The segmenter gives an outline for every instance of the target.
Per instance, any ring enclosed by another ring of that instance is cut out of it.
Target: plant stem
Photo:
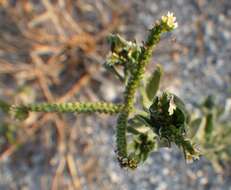
[[[16,106],[12,106],[11,108],[11,112],[13,116],[19,119],[24,119],[28,116],[28,112],[62,112],[62,113],[66,112],[87,113],[94,113],[98,112],[99,113],[112,114],[116,114],[120,112],[122,110],[123,106],[122,104],[117,104],[102,102],[75,102],[73,103],[47,103],[33,104]]]
[[[135,98],[135,94],[138,87],[143,77],[144,71],[145,73],[145,68],[149,62],[151,58],[153,50],[156,45],[159,41],[162,33],[166,32],[166,28],[160,23],[156,23],[156,25],[151,29],[148,37],[145,43],[142,48],[142,51],[139,57],[135,72],[129,77],[128,82],[125,88],[124,99],[124,106],[121,113],[119,115],[117,122],[117,139],[116,137],[118,155],[124,157],[128,157],[127,152],[127,142],[126,137],[127,125],[127,121],[130,114],[134,108]]]

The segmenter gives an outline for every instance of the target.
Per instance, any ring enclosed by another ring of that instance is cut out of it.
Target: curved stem
[[[165,28],[167,27],[165,23],[161,22],[157,22],[153,28],[151,29],[147,39],[145,43],[142,48],[142,51],[139,57],[137,65],[134,73],[129,77],[128,82],[125,88],[124,99],[124,106],[121,113],[120,114],[117,121],[117,139],[116,137],[118,156],[121,157],[128,157],[127,152],[127,142],[126,137],[127,125],[127,121],[130,114],[134,108],[135,98],[135,94],[138,87],[143,77],[144,71],[145,73],[145,68],[149,62],[151,58],[153,50],[156,45],[159,41],[162,33],[166,32],[171,29]]]
[[[65,113],[65,112],[86,113],[95,113],[116,114],[122,111],[123,105],[121,104],[117,104],[102,102],[74,102],[72,103],[42,103],[16,106],[12,106],[11,109],[11,114],[15,117],[19,119],[25,119],[28,115],[29,112],[60,112]]]
[[[109,114],[115,114],[120,112],[122,108],[122,106],[121,104],[117,104],[102,102],[75,102],[73,103],[59,103],[61,104],[52,103],[32,104],[28,106],[27,106],[29,111],[40,112],[67,112],[86,113],[96,113],[94,112]]]

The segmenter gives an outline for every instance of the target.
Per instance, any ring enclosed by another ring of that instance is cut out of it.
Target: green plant
[[[198,106],[197,112],[200,115],[192,114],[191,116],[192,118],[190,124],[190,129],[189,134],[194,142],[200,143],[200,147],[201,151],[206,158],[211,161],[212,164],[217,172],[222,172],[226,163],[231,163],[231,140],[230,142],[231,132],[230,108],[227,101],[227,107],[222,107],[215,104],[214,96],[208,96],[202,104]]]
[[[186,159],[198,157],[198,152],[193,144],[186,134],[189,122],[189,115],[183,102],[175,95],[166,91],[161,96],[156,96],[162,74],[162,68],[158,65],[152,74],[149,79],[143,78],[146,67],[150,61],[154,49],[160,40],[163,33],[170,32],[177,27],[177,23],[175,22],[175,18],[171,12],[159,19],[150,30],[146,41],[140,45],[135,42],[127,41],[118,35],[110,35],[109,42],[111,46],[111,50],[105,63],[105,67],[121,80],[125,87],[123,103],[118,104],[103,102],[95,102],[53,103],[46,103],[22,105],[14,105],[2,104],[2,109],[11,114],[15,119],[25,120],[28,116],[29,112],[61,112],[94,113],[96,112],[108,114],[118,114],[116,130],[117,157],[121,167],[126,167],[134,169],[142,162],[146,160],[149,154],[161,146],[171,146],[171,143],[174,143],[183,150]],[[136,99],[136,93],[138,90],[142,96],[141,100]],[[134,106],[138,103],[142,104],[142,109],[139,109]]]

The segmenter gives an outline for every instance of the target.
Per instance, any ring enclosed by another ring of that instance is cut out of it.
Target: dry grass
[[[0,72],[1,76],[0,93],[1,99],[8,100],[13,103],[24,103],[40,101],[59,102],[74,101],[77,94],[81,94],[81,90],[91,82],[92,76],[92,69],[95,74],[99,69],[99,63],[104,59],[105,53],[104,45],[106,36],[117,28],[122,22],[120,15],[130,6],[128,5],[123,9],[118,11],[118,3],[96,1],[88,4],[84,1],[60,0],[54,1],[42,0],[35,3],[26,0],[18,1],[14,4],[9,1],[1,0],[0,3],[1,7],[0,40]],[[79,134],[83,133],[76,129],[72,132],[73,128],[68,127],[69,124],[63,116],[47,113],[49,114],[32,114],[24,123],[18,124],[8,118],[3,121],[9,124],[17,125],[17,129],[14,143],[11,143],[6,140],[1,148],[0,162],[14,155],[15,151],[20,151],[20,146],[31,141],[41,135],[46,137],[45,144],[46,142],[48,147],[51,136],[46,128],[50,122],[56,132],[57,147],[55,149],[58,155],[58,161],[54,168],[53,181],[51,187],[53,189],[63,188],[72,189],[82,189],[82,185],[80,179],[80,173],[84,175],[89,184],[92,179],[92,168],[97,165],[97,161],[93,158],[89,158],[85,165],[78,166],[75,159],[76,153],[85,154],[83,147],[82,151],[75,151],[76,139],[80,138]],[[66,186],[62,180],[66,169],[71,179]],[[73,132],[75,137],[69,138]],[[96,92],[93,96],[98,97]]]

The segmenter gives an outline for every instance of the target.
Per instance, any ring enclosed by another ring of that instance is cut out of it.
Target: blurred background
[[[16,104],[38,102],[96,101],[101,100],[117,102],[122,101],[123,88],[119,81],[102,67],[109,49],[106,38],[111,33],[118,33],[130,40],[143,41],[149,29],[155,21],[168,11],[174,12],[177,18],[179,27],[172,33],[165,35],[155,50],[154,57],[150,65],[151,70],[157,62],[164,66],[165,73],[160,89],[169,90],[180,96],[186,102],[188,109],[192,110],[210,94],[214,95],[219,106],[226,107],[231,104],[231,0],[225,0],[126,0],[0,0],[0,100]],[[118,165],[115,154],[115,127],[116,117],[101,115],[86,116],[71,114],[33,114],[24,122],[18,122],[13,120],[0,111],[0,190],[28,189],[35,190],[39,189],[116,190],[149,190],[220,189],[231,189],[231,151],[229,146],[230,155],[226,156],[226,161],[219,159],[219,165],[213,164],[205,157],[191,164],[186,164],[183,156],[177,148],[170,149],[164,148],[154,153],[144,164],[134,171],[123,170]]]

